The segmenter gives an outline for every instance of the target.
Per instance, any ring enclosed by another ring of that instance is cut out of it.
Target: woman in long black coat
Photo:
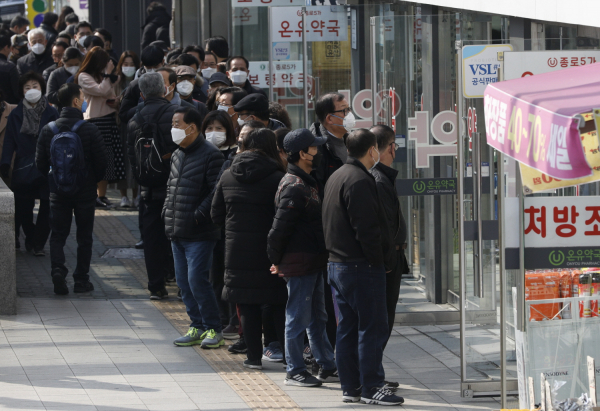
[[[271,305],[277,336],[281,347],[285,346],[284,332],[285,326],[285,307],[287,300],[287,289],[284,280],[275,275],[270,274],[270,263],[267,253],[267,239],[275,214],[274,199],[280,181],[284,174],[284,168],[278,153],[275,134],[267,129],[257,129],[242,137],[240,152],[236,155],[230,168],[224,172],[217,186],[213,200],[211,215],[214,222],[225,227],[225,273],[223,299],[238,305],[247,348],[248,359],[243,363],[246,368],[262,369],[262,328],[261,307],[264,303]]]

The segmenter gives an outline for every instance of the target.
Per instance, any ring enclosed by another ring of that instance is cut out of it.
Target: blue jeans
[[[215,241],[189,241],[173,240],[172,246],[177,284],[181,290],[181,294],[187,313],[191,320],[191,326],[203,330],[213,329],[220,333],[222,328],[217,300],[212,286],[209,281],[209,272],[212,262]]]
[[[335,296],[339,309],[336,345],[336,359],[342,390],[355,390],[362,385],[363,394],[367,392],[372,388],[384,386],[384,372],[382,361],[384,345],[388,338],[388,322],[386,308],[386,278],[384,266],[376,267],[365,262],[347,263],[335,263],[329,262],[328,267],[329,281],[335,291]]]
[[[289,278],[287,283],[288,293],[288,299],[286,309],[285,340],[285,351],[287,366],[287,372],[291,375],[295,375],[307,370],[303,359],[304,339],[305,329],[308,336],[312,352],[318,364],[326,370],[331,370],[337,368],[334,359],[334,353],[326,333],[327,314],[325,309],[323,275],[319,273]]]

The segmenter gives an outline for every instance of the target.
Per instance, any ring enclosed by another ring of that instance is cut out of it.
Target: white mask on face
[[[133,77],[135,75],[136,69],[135,67],[122,67],[122,72],[124,76],[129,78]]]
[[[217,72],[217,69],[215,68],[208,68],[200,70],[202,74],[202,76],[208,79],[210,79],[211,76]]]
[[[371,169],[374,169],[376,165],[380,162],[380,154],[377,148],[375,146],[374,149],[377,152],[378,156],[376,161],[373,157],[372,157],[374,161],[374,164]]]
[[[238,117],[237,121],[240,127],[242,127],[246,122],[247,121],[243,120],[239,117]]]
[[[79,69],[79,66],[72,66],[68,67],[65,67],[65,70],[69,72],[70,74],[75,75]]]
[[[172,128],[171,130],[172,140],[175,144],[179,145],[187,136],[185,130],[190,127],[189,125],[186,129]]]
[[[231,72],[230,75],[231,79],[234,84],[241,85],[245,84],[245,83],[247,79],[247,72],[241,70],[237,70],[239,71]]]
[[[37,103],[40,99],[42,94],[40,90],[36,89],[29,89],[25,94],[25,98],[29,103],[33,104]]]
[[[84,47],[84,43],[86,39],[89,36],[83,36],[79,38],[78,42],[81,47]]]
[[[45,45],[44,45],[40,43],[37,43],[31,47],[32,52],[36,54],[37,55],[44,53],[45,49]]]
[[[183,81],[177,84],[177,90],[181,95],[186,96],[190,95],[192,93],[194,86],[190,81],[186,80]]]
[[[217,108],[217,110],[221,111],[228,112],[229,107],[228,107],[224,105],[219,104]]]
[[[217,147],[219,147],[225,142],[226,138],[226,132],[214,131],[210,132],[206,132],[206,140],[210,142],[216,146]]]
[[[334,124],[334,125],[343,127],[345,128],[347,132],[351,132],[354,127],[355,127],[356,121],[354,114],[350,111],[343,119],[343,123],[342,125]],[[342,118],[333,114],[331,115],[337,118]]]

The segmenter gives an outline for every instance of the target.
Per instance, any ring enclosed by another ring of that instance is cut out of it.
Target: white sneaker
[[[131,205],[130,201],[127,196],[123,196],[120,203],[120,207],[130,207]]]
[[[137,208],[138,207],[139,207],[140,200],[140,196],[138,193],[138,196],[134,199],[133,204],[133,206]]]

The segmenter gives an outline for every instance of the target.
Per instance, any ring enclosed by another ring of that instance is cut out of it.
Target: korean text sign
[[[596,50],[564,50],[562,51],[541,51],[509,52],[504,54],[504,80],[508,80],[550,72],[572,67],[582,66],[595,63],[600,60],[600,51]]]
[[[500,65],[498,58],[498,52],[512,51],[512,45],[475,45],[471,46],[464,46],[462,59],[463,69],[463,94],[465,98],[483,98],[485,89],[488,84],[498,82],[498,73]]]
[[[232,0],[232,5],[234,8],[239,7],[248,7],[253,6],[251,7],[272,6],[301,6],[306,3],[304,0]]]
[[[271,34],[273,42],[301,42],[303,30],[308,42],[328,41],[348,41],[348,19],[345,11],[343,7],[331,6],[329,7],[306,7],[306,12],[305,19],[307,28],[303,29],[302,24],[302,14],[303,12],[301,7],[277,7],[271,8]]]

